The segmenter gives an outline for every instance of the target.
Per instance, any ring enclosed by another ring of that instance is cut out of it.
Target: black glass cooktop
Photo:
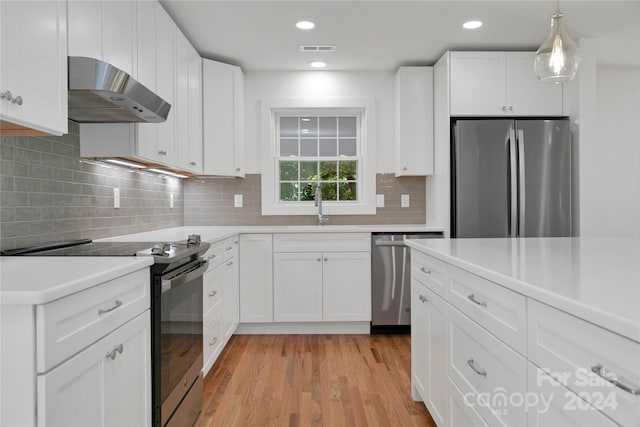
[[[61,242],[34,247],[7,250],[0,252],[4,256],[134,256],[140,252],[148,250],[154,246],[158,242],[93,242],[90,240],[74,240],[76,241]]]

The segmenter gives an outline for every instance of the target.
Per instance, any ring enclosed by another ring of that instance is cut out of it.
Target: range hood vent
[[[81,57],[68,57],[68,119],[81,123],[120,123],[143,122],[153,123],[165,121],[172,106],[122,70],[112,65],[93,58]]]

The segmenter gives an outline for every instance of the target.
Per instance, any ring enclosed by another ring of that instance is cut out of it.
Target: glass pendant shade
[[[537,51],[534,64],[534,71],[536,75],[541,82],[555,83],[572,80],[575,78],[580,60],[580,57],[576,43],[571,39],[564,26],[563,14],[557,10],[552,17],[551,22],[551,32]]]

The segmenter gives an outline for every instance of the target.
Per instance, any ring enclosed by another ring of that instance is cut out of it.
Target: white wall
[[[327,98],[372,97],[376,99],[377,115],[377,173],[394,172],[394,114],[395,110],[394,89],[394,72],[348,71],[247,71],[245,75],[245,131],[245,160],[247,173],[261,173],[261,150],[259,114],[260,110],[259,103],[261,99],[270,98]]]
[[[602,236],[640,239],[640,69],[597,67],[596,72],[596,101],[595,105],[597,121],[594,137],[589,139],[588,146],[581,140],[580,153],[580,236]]]

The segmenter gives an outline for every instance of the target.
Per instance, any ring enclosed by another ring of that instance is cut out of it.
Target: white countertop
[[[408,240],[408,246],[478,275],[513,290],[634,340],[640,343],[640,241],[623,239],[585,238],[538,238],[498,239],[424,239]]]
[[[152,257],[76,257],[72,256],[60,257],[17,256],[15,257],[0,257],[0,304],[27,304],[31,305],[44,304],[71,294],[150,266],[153,262]]]
[[[397,225],[323,225],[279,226],[185,226],[132,234],[116,236],[97,240],[102,241],[177,241],[186,239],[189,234],[199,234],[203,241],[211,242],[233,236],[241,233],[245,234],[254,233],[311,233],[334,232],[399,232],[403,233],[420,232],[443,232],[442,227],[429,227],[422,224],[409,225],[405,224]]]

